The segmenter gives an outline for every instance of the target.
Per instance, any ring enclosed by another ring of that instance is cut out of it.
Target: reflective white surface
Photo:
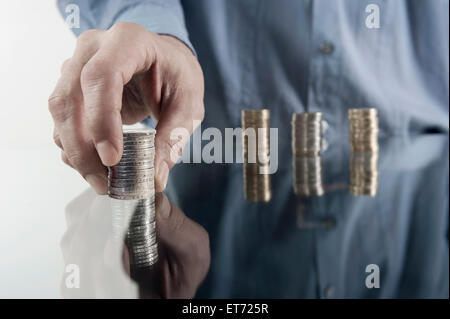
[[[60,161],[60,154],[52,139],[53,124],[47,108],[47,99],[58,79],[62,62],[71,56],[75,45],[75,39],[57,11],[55,1],[44,1],[22,0],[3,3],[0,12],[0,37],[2,41],[0,53],[0,119],[0,165],[1,169],[0,198],[0,298],[25,297],[57,298],[61,296],[59,286],[64,267],[59,241],[66,228],[64,206],[88,186],[78,175]]]

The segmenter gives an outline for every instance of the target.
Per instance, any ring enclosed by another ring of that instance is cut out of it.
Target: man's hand
[[[106,166],[116,165],[121,158],[123,149],[122,124],[134,124],[150,116],[157,121],[157,133],[155,141],[155,186],[157,191],[162,191],[165,187],[169,171],[175,163],[174,158],[182,153],[178,147],[174,156],[173,144],[181,142],[171,140],[171,132],[176,128],[185,128],[192,135],[194,120],[202,120],[204,115],[203,97],[204,93],[203,75],[199,63],[188,47],[180,41],[170,36],[157,35],[134,23],[118,23],[107,31],[99,30],[88,30],[80,36],[73,56],[63,64],[59,81],[49,99],[49,108],[55,124],[54,138],[56,143],[62,150],[62,158],[64,162],[78,171],[99,194],[105,194],[107,189]]]
[[[123,260],[125,269],[140,286],[140,298],[163,298],[167,299],[178,298],[193,298],[198,288],[207,275],[210,265],[210,244],[208,232],[200,225],[186,216],[176,205],[170,202],[164,193],[156,193],[156,228],[158,247],[158,262],[155,268],[130,269],[128,250],[125,246]]]

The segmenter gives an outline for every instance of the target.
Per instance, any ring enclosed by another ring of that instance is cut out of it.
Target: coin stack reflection
[[[133,214],[130,220],[126,238],[126,242],[129,250],[131,264],[138,267],[147,267],[153,265],[158,259],[156,236],[155,213],[154,164],[154,142],[156,131],[152,129],[144,130],[132,130],[124,131],[123,136],[123,154],[120,162],[116,165],[108,168],[108,193],[111,198],[127,201],[128,206],[133,206]]]
[[[313,195],[320,196],[324,194],[322,179],[322,165],[320,153],[322,146],[322,125],[323,117],[322,112],[304,113],[297,113],[293,114],[291,124],[293,167],[293,184],[295,194],[301,196],[311,196]]]
[[[364,153],[352,152],[350,158],[350,183],[349,190],[352,195],[359,196],[369,195],[370,196],[375,196],[377,192],[378,182],[378,151],[374,152],[366,152]]]
[[[379,124],[378,119],[377,110],[373,108],[369,108],[365,109],[348,109],[348,115],[350,126],[350,147],[353,152],[373,152],[378,150],[378,140]]]
[[[244,161],[243,166],[244,190],[244,195],[245,199],[258,202],[259,201],[267,202],[271,200],[272,193],[271,188],[271,178],[269,173],[270,137],[270,111],[266,109],[258,110],[242,110],[241,114],[243,146],[243,157]]]
[[[378,142],[379,122],[376,108],[369,108],[367,109],[349,109],[348,114],[350,125],[350,147],[352,152],[350,158],[350,184],[349,189],[350,193],[357,196],[364,195],[375,196],[377,191],[378,183],[378,156],[379,146]]]

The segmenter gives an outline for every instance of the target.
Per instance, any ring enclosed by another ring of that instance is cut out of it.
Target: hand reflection
[[[124,262],[126,270],[139,285],[141,298],[190,298],[194,297],[197,289],[207,274],[210,264],[210,257],[209,236],[205,229],[197,223],[190,219],[174,204],[170,202],[165,194],[159,192],[156,196],[156,218],[159,261],[153,268],[130,267],[128,249],[124,249]]]
[[[64,298],[138,298],[190,298],[194,296],[198,287],[207,274],[210,262],[210,255],[208,234],[203,227],[191,220],[163,194],[156,194],[156,214],[159,261],[152,269],[130,269],[128,249],[124,249],[124,240],[132,210],[128,211],[129,203],[97,195],[90,189],[80,195],[67,205],[66,210],[67,230],[61,241],[61,249],[66,267],[61,280],[61,293]],[[79,285],[74,288],[70,281],[75,274],[69,270],[75,265],[79,271]],[[138,284],[140,294],[137,295],[136,283],[130,280],[130,274]]]

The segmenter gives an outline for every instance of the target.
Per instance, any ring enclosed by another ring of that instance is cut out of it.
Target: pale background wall
[[[61,63],[70,56],[75,46],[75,39],[57,10],[55,0],[16,0],[2,2],[0,16],[0,177],[0,298],[17,297],[60,297],[59,286],[64,266],[59,244],[61,237],[66,229],[64,206],[88,186],[78,175],[60,161],[59,151],[52,141],[53,126],[47,107],[47,99],[57,81]]]

